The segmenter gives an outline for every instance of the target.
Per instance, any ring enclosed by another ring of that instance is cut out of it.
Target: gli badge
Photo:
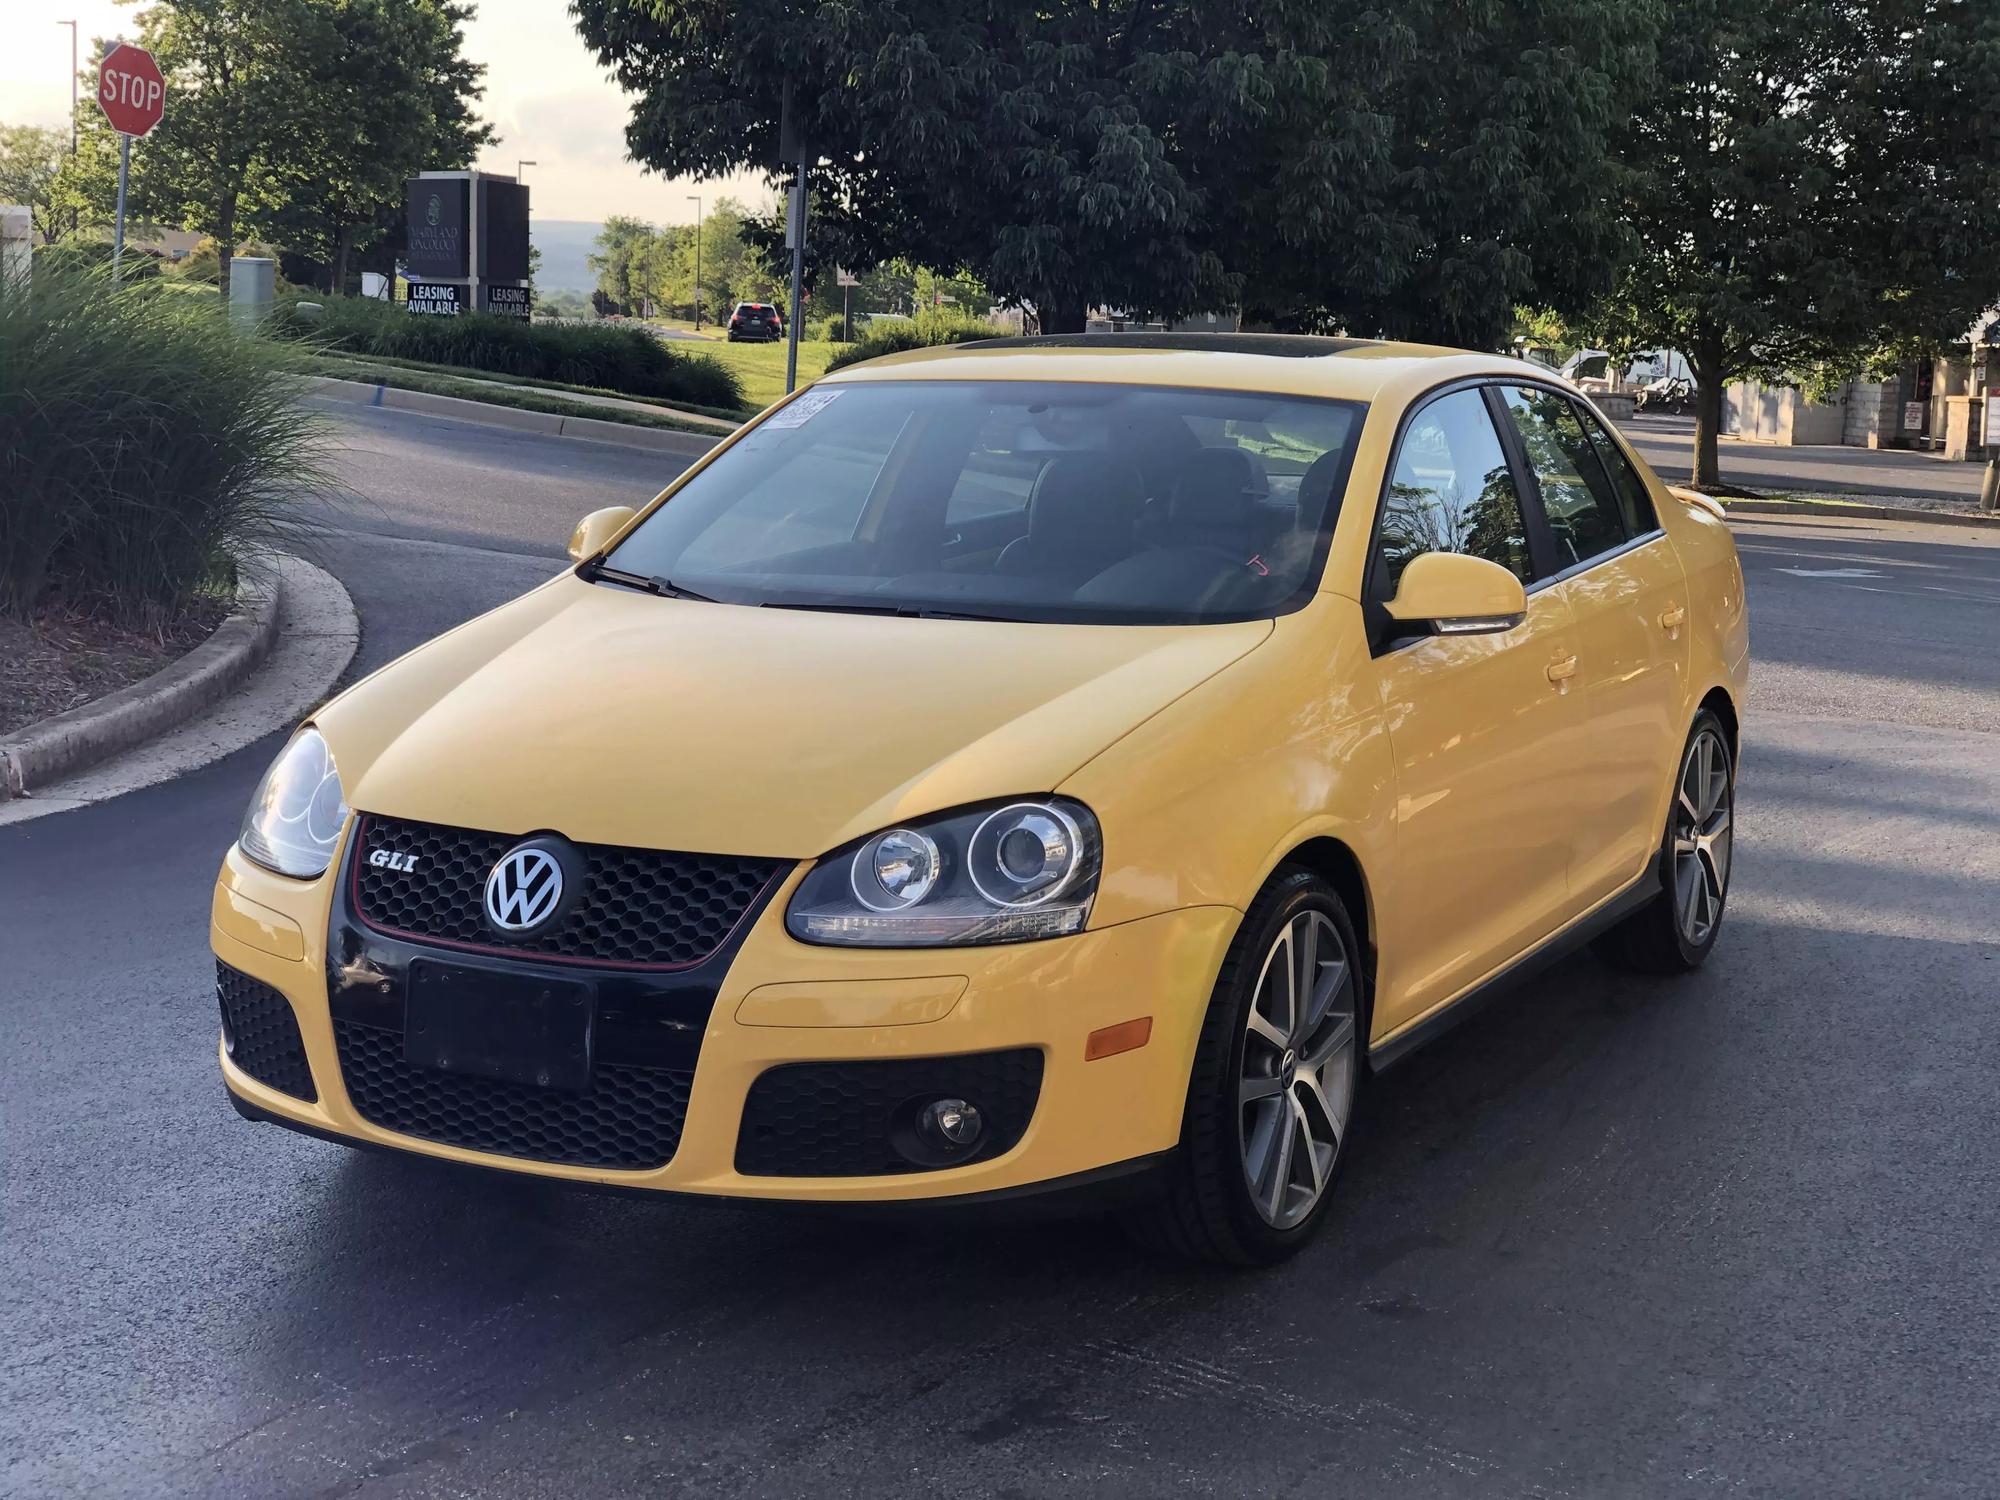
[[[405,853],[379,849],[370,853],[366,862],[372,867],[407,873],[416,870],[420,857],[413,853]]]

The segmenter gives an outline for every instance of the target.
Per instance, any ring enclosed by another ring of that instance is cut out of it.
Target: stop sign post
[[[110,125],[122,135],[112,266],[114,280],[119,277],[123,243],[131,145],[134,138],[148,134],[158,125],[164,114],[164,79],[154,58],[144,49],[117,41],[107,51],[99,64],[98,101]]]

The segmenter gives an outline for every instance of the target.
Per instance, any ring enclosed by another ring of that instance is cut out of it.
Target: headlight
[[[250,859],[282,875],[309,879],[321,875],[329,865],[348,810],[333,758],[321,734],[309,726],[295,735],[260,782],[239,833],[238,845]]]
[[[827,856],[803,880],[787,912],[787,931],[801,940],[819,944],[896,947],[992,944],[1061,936],[1084,929],[1101,872],[1101,839],[1095,817],[1079,803],[1060,798],[1038,798],[981,806],[886,830]]]

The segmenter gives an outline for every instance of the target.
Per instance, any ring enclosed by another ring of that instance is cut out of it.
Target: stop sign
[[[144,136],[160,123],[164,110],[164,81],[157,64],[148,50],[120,42],[105,55],[100,66],[98,97],[103,112],[114,129],[129,136]]]

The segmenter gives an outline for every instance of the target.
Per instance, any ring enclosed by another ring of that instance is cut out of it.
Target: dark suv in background
[[[784,337],[782,316],[777,308],[771,304],[744,302],[737,305],[730,317],[727,328],[728,341],[757,340],[775,340]]]

